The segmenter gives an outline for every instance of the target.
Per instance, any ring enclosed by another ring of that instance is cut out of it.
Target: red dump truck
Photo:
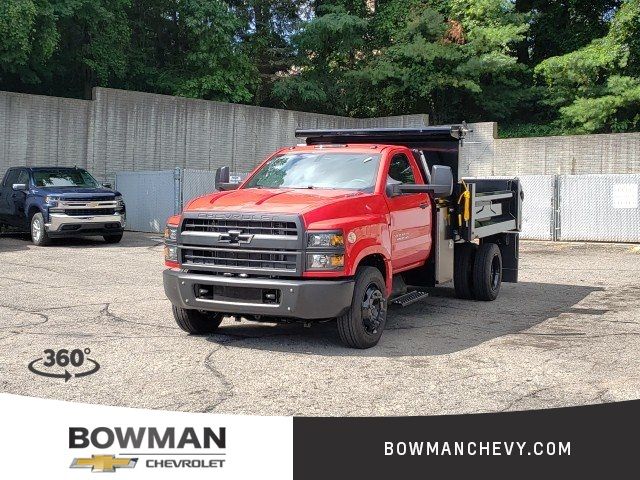
[[[457,297],[485,301],[497,298],[502,282],[517,282],[522,193],[518,179],[459,178],[460,146],[468,130],[465,124],[411,129],[340,130],[303,130],[295,133],[307,143],[280,149],[257,167],[241,184],[230,184],[228,167],[217,170],[217,192],[191,200],[180,215],[169,218],[165,233],[165,256],[164,287],[178,325],[190,334],[214,333],[225,316],[264,322],[305,322],[335,319],[342,342],[349,347],[368,348],[377,344],[384,330],[389,303],[406,306],[424,297],[430,288],[453,283]]]

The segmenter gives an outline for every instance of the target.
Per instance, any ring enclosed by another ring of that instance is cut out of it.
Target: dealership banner
[[[76,403],[4,394],[0,394],[2,417],[0,451],[4,461],[2,478],[52,478],[79,479],[96,478],[94,474],[111,473],[123,478],[319,479],[336,478],[454,478],[472,472],[485,472],[495,478],[538,478],[556,472],[569,472],[577,478],[637,478],[637,461],[640,444],[637,433],[640,417],[640,401],[535,411],[432,417],[363,418],[259,417],[148,410]]]
[[[116,478],[165,479],[201,478],[238,479],[292,478],[292,419],[285,417],[258,417],[149,410],[77,403],[4,394],[0,396],[0,455],[3,459],[1,478],[96,479],[95,473],[117,474]]]

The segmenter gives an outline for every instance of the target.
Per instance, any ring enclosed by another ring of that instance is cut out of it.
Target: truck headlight
[[[177,246],[175,245],[165,245],[164,250],[165,261],[176,262],[178,261]]]
[[[308,247],[344,247],[344,240],[342,232],[316,232],[314,233],[309,233],[307,243]]]
[[[344,254],[339,254],[319,253],[317,254],[308,254],[307,261],[308,269],[313,270],[338,270],[344,268]]]
[[[45,197],[45,202],[48,206],[52,207],[56,207],[58,205],[58,201],[62,198],[59,196],[57,196],[49,195]]]
[[[165,241],[171,241],[175,242],[177,238],[177,233],[178,227],[167,225],[164,232],[164,237]]]
[[[117,209],[120,210],[121,210],[125,207],[123,198],[121,195],[117,195],[116,197],[115,195],[115,200],[117,203]]]

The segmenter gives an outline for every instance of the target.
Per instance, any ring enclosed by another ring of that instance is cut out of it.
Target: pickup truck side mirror
[[[388,185],[387,188],[391,187],[393,195],[389,195],[389,191],[386,192],[390,197],[402,193],[433,193],[435,197],[440,198],[451,196],[453,192],[453,176],[451,168],[447,166],[438,165],[434,165],[432,169],[431,178],[431,183],[427,185],[407,184]]]
[[[112,184],[108,183],[102,183],[102,186],[105,188],[111,189],[112,188]]]
[[[28,190],[28,188],[26,184],[14,184],[13,183],[12,188],[14,191],[24,191]]]
[[[230,183],[230,171],[228,166],[224,166],[216,169],[215,176],[215,186],[216,190],[221,191],[225,191],[237,189],[239,185]]]

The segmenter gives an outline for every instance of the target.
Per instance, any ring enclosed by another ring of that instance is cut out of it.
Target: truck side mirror
[[[23,191],[28,190],[27,185],[25,184],[14,184],[13,183],[12,188],[14,191]]]
[[[215,186],[216,190],[220,191],[224,191],[233,190],[238,188],[239,184],[234,184],[230,183],[230,172],[228,166],[224,166],[216,169],[215,176]]]
[[[440,165],[433,165],[431,173],[431,183],[434,187],[434,193],[436,196],[449,197],[453,192],[453,175],[451,167]]]
[[[403,183],[397,182],[399,183],[387,183],[386,187],[385,188],[387,197],[390,198],[400,195],[403,193],[400,188],[402,184]]]

